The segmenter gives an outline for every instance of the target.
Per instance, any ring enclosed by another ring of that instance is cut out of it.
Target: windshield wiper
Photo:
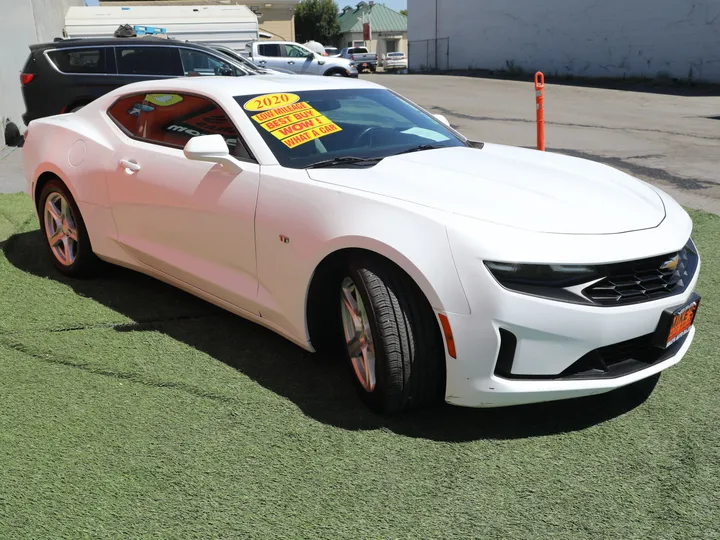
[[[399,155],[421,151],[445,148],[445,146],[441,145],[437,145],[423,144],[418,146],[407,149],[394,155]]]
[[[325,160],[310,164],[305,168],[320,168],[354,164],[375,164],[382,160],[382,157],[372,158],[366,158],[346,156],[347,157],[341,157]]]

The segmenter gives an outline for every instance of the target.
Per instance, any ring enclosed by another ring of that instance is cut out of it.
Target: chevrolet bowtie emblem
[[[675,271],[679,263],[679,255],[676,255],[670,259],[666,261],[661,265],[660,270],[671,271]]]

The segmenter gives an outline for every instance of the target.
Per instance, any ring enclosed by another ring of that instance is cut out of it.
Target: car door
[[[156,93],[129,95],[119,99],[107,112],[118,128],[118,144],[111,161],[107,166],[107,184],[119,242],[140,262],[156,270],[248,311],[257,313],[257,285],[254,234],[254,216],[259,184],[259,167],[226,112],[206,96],[160,92]],[[239,174],[228,171],[218,164],[188,160],[183,153],[184,144],[194,136],[216,133],[223,134],[233,155],[242,163],[243,171]]]
[[[319,63],[314,54],[310,57],[307,56],[312,52],[308,49],[294,44],[284,44],[286,65],[285,67],[300,74],[306,74],[317,75],[319,72]],[[322,61],[323,65],[326,62]]]
[[[257,46],[258,57],[255,59],[257,64],[261,67],[274,68],[286,68],[285,59],[283,55],[283,51],[280,44],[276,43],[258,43]]]

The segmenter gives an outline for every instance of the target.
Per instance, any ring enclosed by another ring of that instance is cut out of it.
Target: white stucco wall
[[[72,5],[84,5],[83,0],[0,0],[0,49],[2,56],[0,63],[0,145],[3,141],[5,121],[9,119],[19,126],[22,132],[24,126],[21,119],[24,108],[19,79],[20,73],[29,53],[28,45],[35,43],[51,41],[61,35],[67,8]]]
[[[419,69],[426,59],[413,56],[413,41],[449,37],[449,67],[453,69],[506,69],[510,63],[529,72],[540,70],[548,74],[568,74],[597,77],[653,77],[664,75],[677,78],[720,82],[720,0],[545,0],[408,0],[410,55],[410,68]],[[436,31],[436,5],[438,1],[437,36]]]

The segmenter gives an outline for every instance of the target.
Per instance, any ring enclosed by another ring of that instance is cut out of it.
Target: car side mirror
[[[218,163],[231,172],[239,173],[243,170],[235,159],[230,156],[230,151],[224,138],[219,134],[195,136],[187,142],[183,150],[184,155],[190,160]]]
[[[310,59],[314,59],[315,57],[315,53],[313,52],[309,52],[306,57]]]
[[[450,123],[447,118],[443,115],[439,114],[434,114],[433,116],[439,121],[446,126],[451,128]]]

